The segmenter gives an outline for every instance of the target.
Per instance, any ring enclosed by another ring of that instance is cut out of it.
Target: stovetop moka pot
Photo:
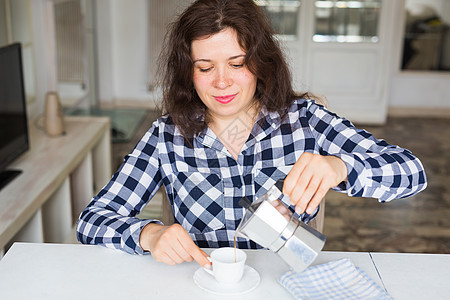
[[[252,203],[245,197],[241,199],[239,203],[242,207],[246,208],[246,212],[237,229],[236,236],[249,238],[263,247],[267,248],[278,254],[294,271],[300,272],[307,268],[315,259],[322,249],[326,240],[325,236],[318,231],[303,222],[298,220],[288,207],[279,199],[283,192],[281,192],[284,180],[279,180],[276,184],[269,189],[266,194],[260,197]]]

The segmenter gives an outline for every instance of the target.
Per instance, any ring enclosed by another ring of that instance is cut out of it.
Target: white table
[[[263,250],[246,250],[248,257],[247,263],[259,272],[262,281],[256,289],[239,297],[217,296],[202,290],[193,283],[192,276],[199,267],[195,262],[172,266],[168,266],[157,262],[149,255],[142,256],[132,255],[98,246],[58,244],[15,243],[0,262],[0,299],[155,299],[292,299],[289,293],[276,281],[288,268],[276,254]],[[450,292],[447,275],[450,268],[450,255],[436,255],[340,252],[322,252],[314,264],[319,264],[346,257],[363,270],[382,287],[384,286],[395,299],[448,299]]]
[[[381,253],[371,253],[372,258],[382,280],[388,293],[396,300],[403,299],[450,299],[450,254],[403,254]]]

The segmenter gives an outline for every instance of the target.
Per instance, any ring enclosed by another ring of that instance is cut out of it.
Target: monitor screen
[[[0,48],[0,172],[4,171],[6,167],[23,153],[29,149],[28,131],[28,127],[26,107],[26,100],[24,84],[22,64],[21,45],[16,43]]]

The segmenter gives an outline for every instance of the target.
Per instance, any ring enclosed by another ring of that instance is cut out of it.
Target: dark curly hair
[[[190,139],[204,129],[207,125],[206,108],[194,89],[193,78],[193,61],[191,57],[191,45],[194,40],[210,36],[229,28],[234,29],[237,34],[239,45],[246,53],[244,62],[246,66],[257,78],[257,84],[254,99],[259,106],[265,106],[270,111],[278,111],[283,117],[296,96],[292,88],[292,77],[282,51],[266,16],[260,7],[255,4],[253,0],[198,0],[191,5],[170,25],[159,61],[163,92],[162,110],[169,114],[175,124],[179,127],[185,138]]]

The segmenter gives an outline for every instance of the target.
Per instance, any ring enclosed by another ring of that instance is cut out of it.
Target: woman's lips
[[[237,94],[232,94],[234,95],[218,96],[214,96],[215,100],[219,102],[219,103],[226,104],[230,102],[235,98]]]

